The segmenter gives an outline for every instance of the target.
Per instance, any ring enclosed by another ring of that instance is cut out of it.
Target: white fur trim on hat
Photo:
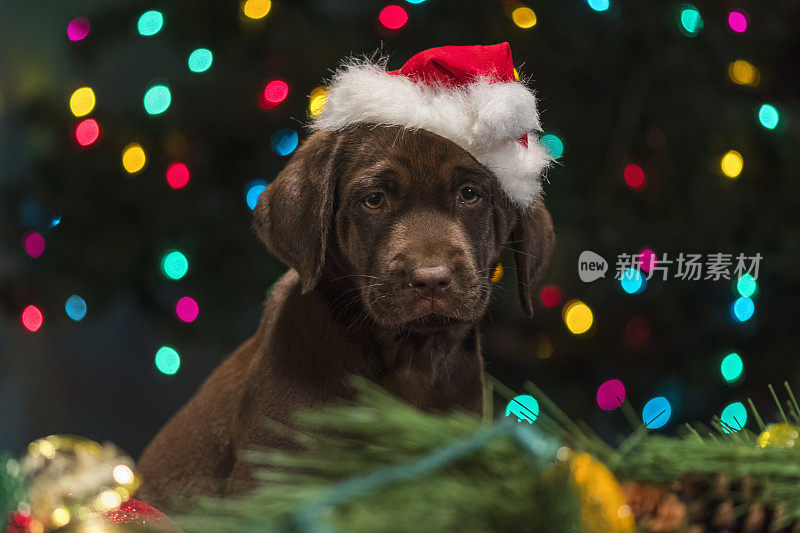
[[[401,126],[414,129],[423,129],[449,139],[467,151],[496,175],[507,196],[516,204],[527,207],[541,195],[541,175],[552,160],[537,139],[541,129],[534,93],[521,82],[496,82],[483,78],[457,88],[438,84],[417,83],[405,76],[388,74],[380,64],[361,62],[348,64],[334,75],[329,85],[324,110],[314,118],[311,127],[316,130],[339,131],[360,123]],[[528,132],[528,148],[524,147],[517,139]]]

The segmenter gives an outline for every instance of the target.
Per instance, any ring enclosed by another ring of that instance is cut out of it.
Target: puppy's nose
[[[410,284],[413,288],[436,297],[445,291],[450,285],[452,280],[452,273],[448,267],[439,265],[441,266],[426,267],[416,268],[412,270],[410,277]]]

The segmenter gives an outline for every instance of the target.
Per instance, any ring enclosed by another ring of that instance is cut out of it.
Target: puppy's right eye
[[[383,206],[384,202],[384,194],[379,192],[374,192],[369,194],[363,199],[363,203],[367,208],[372,209],[378,209]]]

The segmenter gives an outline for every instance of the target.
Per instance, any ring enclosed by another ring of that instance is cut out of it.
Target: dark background
[[[304,138],[309,94],[346,55],[383,50],[393,70],[419,50],[440,45],[510,42],[517,66],[537,90],[545,130],[563,139],[565,150],[544,187],[559,241],[545,282],[561,288],[561,305],[549,309],[537,302],[533,321],[522,315],[514,292],[511,262],[484,327],[487,370],[518,391],[526,378],[537,383],[571,416],[585,420],[611,440],[630,430],[620,412],[601,412],[594,399],[598,385],[609,378],[622,378],[636,411],[652,396],[666,395],[675,410],[666,432],[689,420],[708,420],[730,402],[752,396],[766,420],[776,419],[765,385],[788,380],[798,386],[799,192],[800,7],[794,1],[695,2],[705,24],[694,38],[679,30],[680,2],[611,1],[610,9],[599,13],[580,0],[530,2],[539,20],[532,29],[517,28],[508,15],[517,4],[498,1],[428,0],[416,6],[399,0],[411,19],[399,32],[381,29],[376,16],[387,3],[364,0],[276,1],[265,19],[247,21],[234,1],[0,1],[0,447],[19,452],[31,439],[51,433],[72,433],[115,442],[136,456],[167,418],[179,408],[220,361],[255,330],[266,288],[286,269],[265,251],[250,229],[251,213],[244,200],[245,184],[256,178],[272,180],[287,160],[270,150],[270,137],[279,128],[294,128]],[[679,252],[763,254],[754,317],[745,323],[732,322],[728,308],[737,295],[733,281],[651,281],[643,294],[627,295],[613,279],[615,256],[648,248],[675,255]],[[98,104],[89,116],[101,123],[100,141],[85,149],[76,145],[68,102],[73,91],[84,84],[94,88]],[[566,330],[561,314],[564,301],[579,297],[595,312],[590,333],[577,337]],[[577,277],[577,257],[583,249],[598,252],[611,262],[607,278],[587,285]],[[159,271],[160,256],[169,248],[182,249],[190,259],[189,275],[178,281],[166,280]],[[144,91],[158,81],[170,85],[173,103],[163,115],[148,116],[141,105]],[[260,109],[257,97],[267,81],[278,78],[290,83],[289,98],[273,110]],[[746,58],[761,71],[758,87],[736,85],[727,76],[729,62]],[[179,373],[168,377],[155,370],[153,353],[163,344],[175,346],[183,358]],[[121,168],[122,147],[139,141],[148,153],[147,168],[132,177]],[[745,378],[728,386],[718,371],[721,357],[735,350],[745,360]],[[155,37],[141,37],[135,29],[139,14],[152,8],[164,12],[165,26]],[[173,191],[164,180],[165,167],[173,161],[185,161],[193,175],[187,188]],[[211,70],[195,75],[185,67],[189,51],[202,46],[214,51]],[[176,300],[187,294],[199,301],[201,315],[191,324],[180,323],[173,311]],[[744,171],[732,181],[720,173],[720,157],[732,148],[744,155]],[[75,323],[66,316],[63,303],[70,294],[80,294],[88,304],[87,318]],[[31,303],[44,311],[44,326],[34,334],[23,329],[19,314]],[[73,43],[66,38],[67,23],[82,15],[93,24],[89,37]],[[35,260],[26,254],[21,241],[33,229],[45,235],[46,251]],[[625,185],[622,169],[631,162],[643,166],[647,187],[637,191]],[[759,126],[757,111],[767,101],[780,109],[780,124],[772,131]],[[733,33],[726,23],[730,9],[744,10],[750,18],[746,33]],[[624,331],[633,317],[651,329],[646,342],[630,342]]]

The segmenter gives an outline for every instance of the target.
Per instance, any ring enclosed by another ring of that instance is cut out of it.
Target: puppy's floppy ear
[[[314,288],[319,280],[324,260],[332,220],[335,191],[336,155],[339,150],[340,134],[319,131],[311,135],[295,153],[286,166],[260,196],[254,212],[254,228],[259,237],[276,257],[299,273],[303,294]]]
[[[552,220],[549,212],[540,200],[527,209],[521,212],[516,225],[511,233],[511,247],[514,253],[519,296],[523,308],[529,316],[533,316],[533,309],[532,302],[534,289],[547,267],[555,242],[555,237]]]

